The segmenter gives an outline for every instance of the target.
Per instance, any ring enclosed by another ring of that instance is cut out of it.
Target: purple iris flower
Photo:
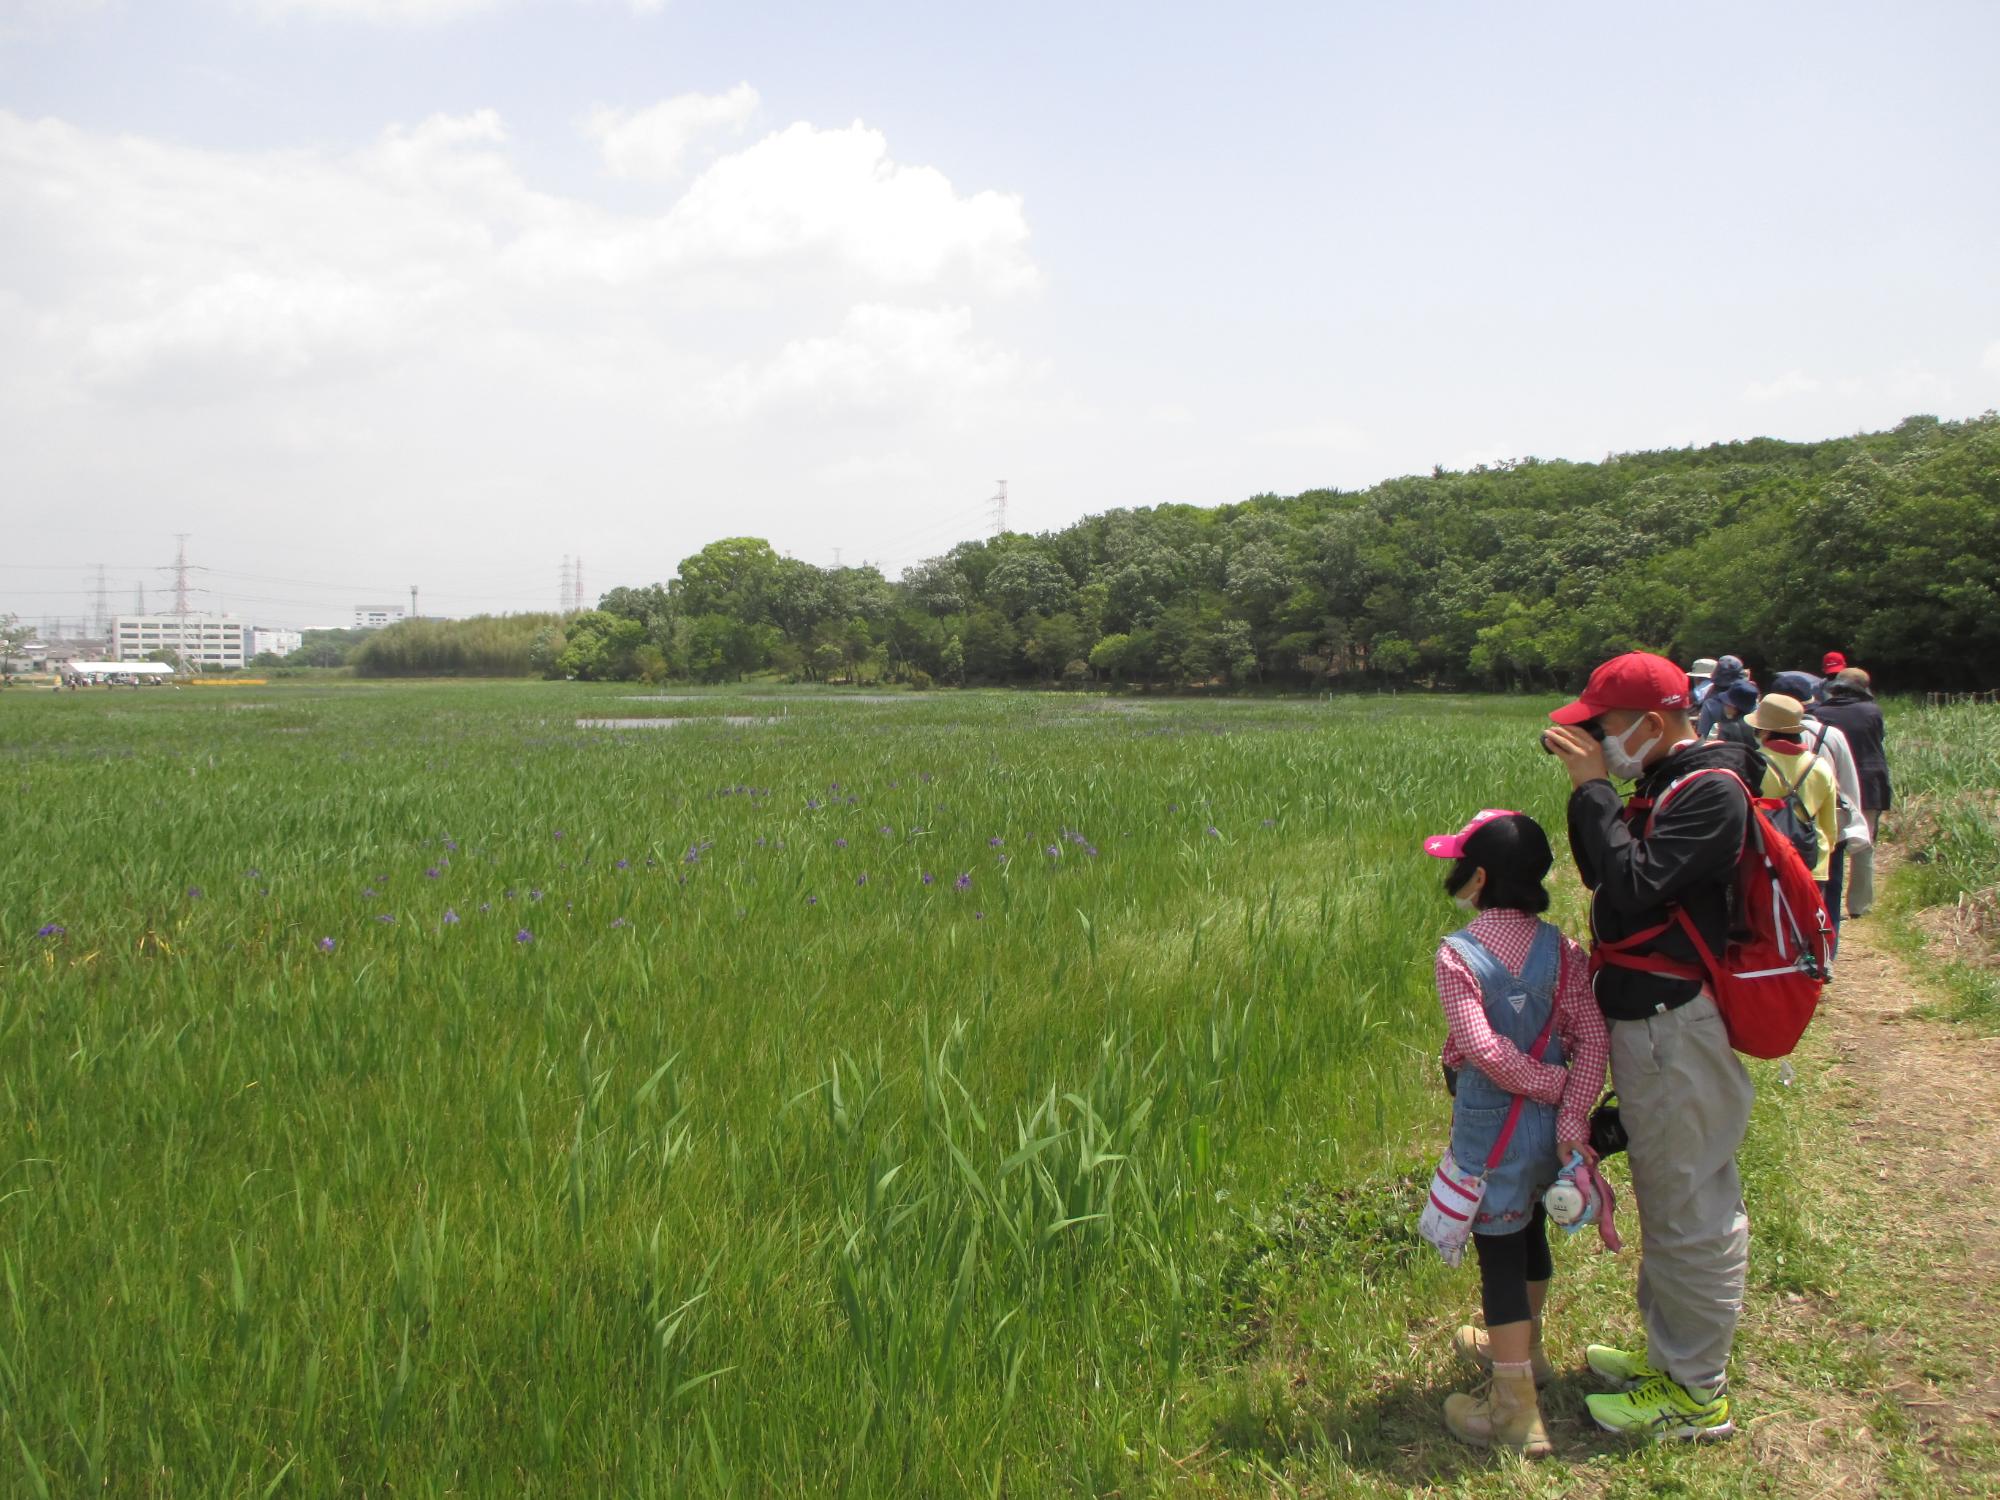
[[[372,886],[365,886],[362,893],[365,898],[372,898],[378,895],[377,890]]]
[[[519,945],[533,942],[533,934],[529,929],[521,928],[515,935],[515,940]]]
[[[1206,830],[1207,836],[1218,838],[1222,836],[1219,829],[1213,825],[1209,825]]]
[[[1085,844],[1084,851],[1088,857],[1094,858],[1098,856],[1099,852],[1095,845]]]
[[[67,929],[60,924],[51,922],[38,929],[36,936],[44,938],[65,935]]]
[[[807,899],[808,906],[816,907],[818,904],[818,897],[815,895],[809,895]]]
[[[442,917],[442,922],[446,925],[457,925],[461,920],[453,908],[447,908]]]
[[[441,872],[438,867],[428,867],[425,873],[427,878],[434,880],[440,878]]]
[[[970,872],[961,872],[954,882],[955,889],[962,892],[970,889],[973,883]]]
[[[857,886],[865,886],[868,882],[868,876],[867,872],[863,871],[857,877],[855,882]]]
[[[844,838],[838,838],[834,841],[836,848],[844,848],[848,847],[848,841]]]
[[[566,836],[562,829],[557,829],[553,831],[553,839],[559,842]]]
[[[997,836],[989,838],[989,847],[994,848],[1001,848],[1004,844],[1004,838]]]
[[[1045,853],[1049,858],[1054,859],[1059,858],[1061,854],[1061,849],[1059,845],[1055,844],[1051,844],[1045,848]]]
[[[625,870],[629,868],[629,860],[621,858],[615,861],[614,868],[621,871]]]
[[[529,892],[528,898],[531,903],[540,902],[543,898],[544,892],[537,888],[531,888]]]
[[[317,947],[324,953],[331,953],[335,950],[336,944],[335,939],[330,936],[324,936],[319,941]]]
[[[820,809],[821,803],[815,798],[807,798],[806,807],[809,811]]]
[[[921,877],[921,883],[926,886],[932,885],[935,881],[935,877],[933,873],[928,871],[923,871]]]
[[[394,914],[384,913],[379,915],[375,918],[379,924],[388,925],[393,925],[395,921]]]
[[[884,825],[880,827],[879,832],[882,836],[893,836],[894,831],[892,827],[888,825]]]
[[[986,914],[982,911],[975,911],[973,915],[974,920],[984,920]]]
[[[187,898],[193,901],[199,901],[204,899],[204,892],[202,888],[198,886],[192,886],[187,889]]]

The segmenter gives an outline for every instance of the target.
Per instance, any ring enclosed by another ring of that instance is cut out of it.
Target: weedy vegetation
[[[1257,1490],[1288,1465],[1376,1464],[1402,1485],[1373,1372],[1411,1379],[1417,1324],[1470,1301],[1470,1281],[1413,1252],[1409,1218],[1443,1125],[1430,954],[1452,917],[1418,841],[1485,805],[1515,805],[1560,830],[1564,785],[1534,745],[1537,703],[1454,699],[1191,703],[964,694],[886,702],[701,696],[659,704],[607,685],[467,685],[1,697],[0,986],[0,1445],[21,1494],[1014,1494]],[[1807,1287],[1830,1260],[1780,1192],[1773,1238]],[[1288,1401],[1285,1370],[1303,1367],[1338,1400]],[[683,722],[655,730],[578,726],[659,713]]]

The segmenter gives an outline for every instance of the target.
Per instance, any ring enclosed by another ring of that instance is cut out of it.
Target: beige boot
[[[1461,1362],[1476,1375],[1489,1376],[1493,1370],[1487,1331],[1468,1325],[1459,1327],[1454,1338],[1454,1352]],[[1543,1348],[1541,1329],[1538,1322],[1533,1333],[1530,1361],[1536,1388],[1546,1387],[1554,1377],[1553,1367]]]
[[[1443,1413],[1447,1428],[1462,1441],[1477,1447],[1499,1447],[1514,1450],[1529,1458],[1547,1457],[1553,1450],[1539,1409],[1532,1373],[1528,1367],[1499,1368],[1481,1395],[1455,1393],[1447,1397]]]

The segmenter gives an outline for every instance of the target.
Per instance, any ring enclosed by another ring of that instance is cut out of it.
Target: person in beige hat
[[[1797,829],[1810,829],[1815,837],[1813,873],[1824,897],[1831,896],[1830,874],[1833,852],[1842,835],[1839,792],[1832,763],[1819,749],[1806,743],[1805,710],[1799,699],[1780,693],[1769,693],[1745,720],[1757,733],[1766,766],[1761,790],[1764,796],[1783,800]],[[1783,827],[1786,819],[1775,815],[1773,821]]]

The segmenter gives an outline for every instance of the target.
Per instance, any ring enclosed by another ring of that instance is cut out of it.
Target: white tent
[[[173,675],[175,669],[167,663],[148,661],[132,662],[74,662],[67,664],[64,670],[75,675],[89,677],[107,676],[168,677]]]

